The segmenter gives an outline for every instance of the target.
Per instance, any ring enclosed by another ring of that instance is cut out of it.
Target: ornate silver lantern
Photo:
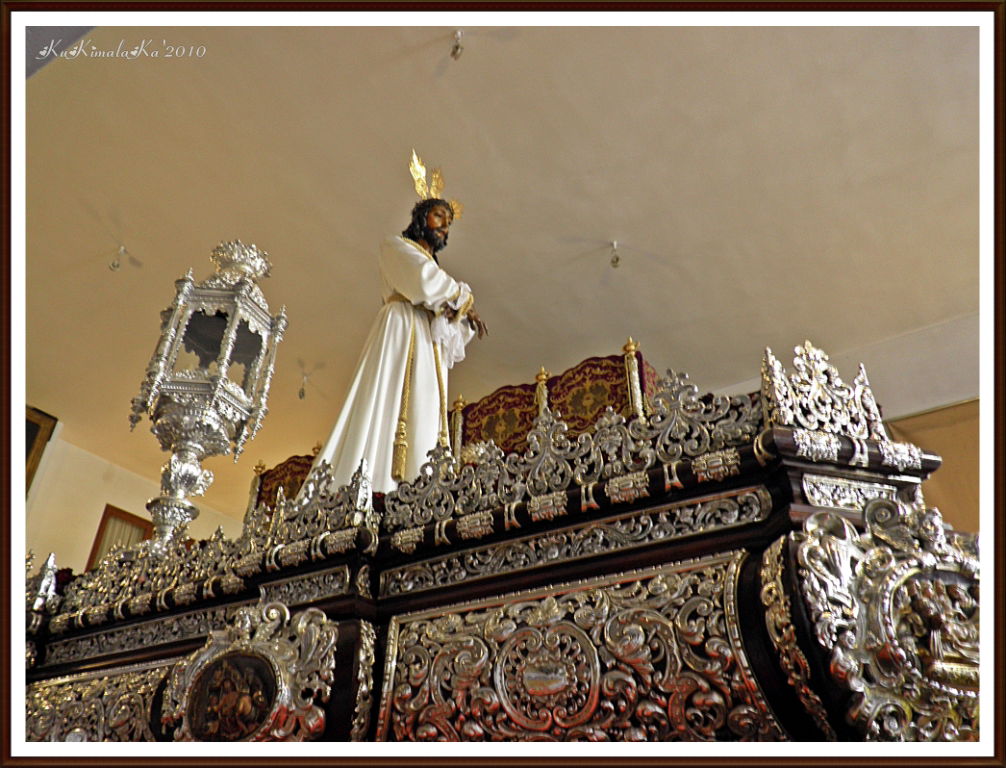
[[[177,282],[175,302],[161,313],[161,335],[137,397],[132,400],[131,430],[147,412],[162,449],[172,454],[161,470],[161,495],[148,501],[156,533],[155,547],[162,549],[199,513],[186,496],[203,494],[213,481],[213,473],[200,467],[202,458],[233,452],[236,462],[246,442],[255,436],[267,411],[266,402],[274,367],[276,349],[287,326],[285,307],[273,318],[256,280],[269,275],[271,267],[267,254],[254,246],[235,241],[222,243],[211,254],[217,273],[201,283],[194,283],[191,270]]]

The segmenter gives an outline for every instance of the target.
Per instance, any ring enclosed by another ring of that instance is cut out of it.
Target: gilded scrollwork
[[[325,712],[317,702],[327,702],[334,675],[338,626],[327,619],[322,611],[311,607],[293,616],[282,603],[267,603],[240,609],[228,629],[212,632],[204,647],[176,664],[167,683],[162,723],[180,741],[299,741],[317,738],[325,728]]]
[[[762,365],[762,400],[766,426],[780,426],[885,442],[889,440],[862,363],[852,385],[846,384],[832,365],[827,354],[806,341],[803,345],[794,348],[794,365],[796,372],[787,376],[785,369],[769,348],[765,349]]]
[[[800,702],[824,737],[830,741],[836,740],[837,736],[833,727],[830,723],[822,701],[810,684],[811,673],[809,664],[796,639],[795,629],[792,620],[791,603],[783,582],[784,565],[783,551],[788,539],[784,536],[776,540],[764,553],[760,572],[761,586],[760,598],[765,610],[765,624],[778,657],[779,664],[789,683],[796,693]]]
[[[806,520],[803,531],[796,535],[800,588],[818,643],[829,656],[832,679],[851,693],[847,719],[869,740],[973,740],[978,738],[978,636],[979,632],[977,544],[973,537],[946,534],[938,509],[926,509],[919,496],[912,500],[873,499],[863,510],[867,531],[862,535],[835,513],[819,512]]]
[[[635,512],[534,535],[530,535],[384,570],[380,578],[380,593],[382,597],[418,592],[471,580],[565,562],[583,557],[635,548],[656,542],[690,536],[710,531],[726,529],[766,519],[772,508],[771,496],[764,487],[756,487]]]
[[[413,740],[777,740],[785,737],[750,673],[741,643],[728,624],[734,620],[735,584],[744,553],[736,552],[647,570],[394,618],[389,629],[389,647],[378,729],[378,739]]]
[[[134,666],[112,673],[89,673],[33,683],[26,687],[26,741],[92,741],[121,742],[156,741],[152,728],[152,710],[158,688],[167,675],[174,660]]]

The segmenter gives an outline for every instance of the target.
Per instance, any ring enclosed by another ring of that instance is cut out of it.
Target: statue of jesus
[[[466,345],[476,334],[482,339],[487,329],[476,311],[470,286],[451,277],[439,264],[438,255],[447,244],[449,230],[461,205],[438,197],[443,183],[437,170],[427,186],[424,167],[413,151],[413,175],[421,200],[413,207],[410,225],[399,236],[387,238],[381,248],[379,262],[384,303],[365,342],[345,403],[328,440],[315,460],[315,467],[327,460],[336,485],[347,485],[363,458],[368,462],[374,492],[386,493],[396,489],[398,482],[416,477],[430,450],[437,445],[448,445],[447,404],[447,371],[464,358]]]

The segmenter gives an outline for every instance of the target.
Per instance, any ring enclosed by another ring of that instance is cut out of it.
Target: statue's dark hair
[[[429,198],[417,202],[412,210],[411,217],[411,221],[407,229],[402,232],[402,236],[412,240],[417,241],[423,238],[423,234],[426,224],[426,217],[428,212],[437,205],[443,206],[452,212],[453,217],[453,210],[448,202],[442,199],[436,198]]]

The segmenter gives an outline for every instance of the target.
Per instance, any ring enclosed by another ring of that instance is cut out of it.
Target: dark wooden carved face
[[[266,723],[273,707],[276,691],[276,681],[270,663],[258,656],[243,654],[228,654],[213,662],[204,669],[195,682],[187,712],[193,737],[201,741],[237,741],[249,738]]]

